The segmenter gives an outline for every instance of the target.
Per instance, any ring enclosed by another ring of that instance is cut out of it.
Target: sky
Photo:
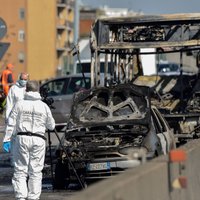
[[[127,8],[130,10],[137,12],[142,12],[145,14],[161,14],[190,13],[200,13],[200,0],[79,0],[81,5],[82,4],[89,6],[93,8],[107,6],[111,8]]]

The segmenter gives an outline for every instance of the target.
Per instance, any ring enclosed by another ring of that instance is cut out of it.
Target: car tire
[[[55,175],[53,184],[53,188],[57,190],[64,190],[68,188],[69,184],[69,180],[67,178],[67,170],[65,165],[63,164],[61,159],[60,158],[56,164],[55,171]]]

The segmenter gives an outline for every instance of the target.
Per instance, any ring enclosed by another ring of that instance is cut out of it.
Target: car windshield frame
[[[43,84],[40,88],[41,95],[44,92],[46,92],[47,97],[54,97],[64,95],[71,95],[76,92],[82,90],[89,89],[91,86],[91,81],[90,77],[85,77],[85,82],[84,79],[82,76],[70,76],[72,77],[67,77],[56,79],[51,80]]]

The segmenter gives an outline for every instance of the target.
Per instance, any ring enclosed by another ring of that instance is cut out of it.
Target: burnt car
[[[54,187],[60,189],[67,188],[70,183],[75,182],[87,183],[94,180],[103,179],[119,173],[129,168],[136,167],[146,160],[152,159],[160,155],[168,153],[170,150],[175,148],[175,142],[173,132],[166,121],[155,106],[151,106],[149,87],[140,86],[129,84],[120,84],[115,86],[94,88],[83,92],[77,92],[74,96],[71,113],[65,134],[62,140],[62,144],[57,152],[58,158],[55,170],[55,182]]]

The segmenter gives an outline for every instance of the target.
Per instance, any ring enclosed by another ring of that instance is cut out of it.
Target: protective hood
[[[22,86],[19,82],[19,79],[18,81],[17,79],[16,84],[19,88],[22,88],[26,86]]]
[[[24,96],[24,99],[27,100],[41,100],[41,97],[39,92],[26,92]]]

